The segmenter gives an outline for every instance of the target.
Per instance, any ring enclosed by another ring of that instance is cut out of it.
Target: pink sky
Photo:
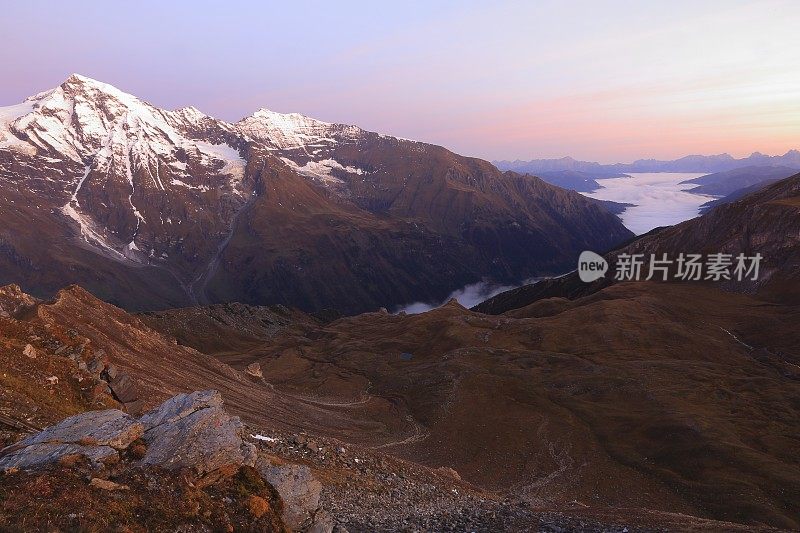
[[[30,94],[55,86],[74,71],[104,81],[164,108],[193,105],[223,119],[236,120],[262,107],[284,112],[299,112],[328,121],[357,124],[367,129],[440,144],[460,153],[492,159],[523,159],[566,156],[608,162],[728,152],[738,157],[757,151],[774,154],[800,147],[800,3],[795,0],[677,0],[666,2],[595,1],[479,2],[458,1],[386,3],[364,2],[251,2],[175,4],[146,1],[136,6],[89,0],[80,5],[16,3],[6,6],[0,31],[1,105],[15,104]]]

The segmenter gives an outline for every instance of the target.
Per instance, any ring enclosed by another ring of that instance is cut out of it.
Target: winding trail
[[[753,347],[740,340],[738,337],[726,329],[721,327],[720,328],[721,330],[726,333],[735,340],[735,341],[749,350],[753,350]]]
[[[429,437],[430,433],[427,428],[415,420],[412,415],[408,415],[404,418],[413,426],[413,434],[401,440],[387,443],[372,447],[374,450],[397,446],[408,445],[423,441]]]
[[[334,407],[351,407],[363,405],[367,403],[375,397],[368,392],[372,386],[373,383],[369,382],[368,386],[362,394],[360,399],[352,401],[341,402],[333,401],[329,401],[322,399],[303,396],[292,394],[293,397],[304,402],[319,405],[317,406]]]

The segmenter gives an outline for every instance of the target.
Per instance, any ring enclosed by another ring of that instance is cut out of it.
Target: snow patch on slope
[[[183,187],[190,189],[200,190],[202,192],[206,192],[211,189],[205,185],[195,186],[191,185],[177,179],[172,179],[170,183],[173,185]],[[170,222],[172,220],[166,219]]]
[[[226,144],[213,144],[201,141],[191,141],[202,154],[212,159],[223,161],[225,165],[223,172],[229,174],[239,181],[243,178],[246,164],[245,159],[241,157],[238,150]]]
[[[69,202],[61,208],[62,212],[78,224],[81,236],[87,243],[97,245],[104,251],[109,253],[113,257],[124,260],[125,256],[108,243],[101,233],[96,229],[92,220],[80,212],[80,205],[77,197],[80,190],[91,171],[90,167],[86,166],[83,174],[79,179],[77,185],[70,198]]]
[[[325,184],[330,184],[345,183],[341,179],[336,177],[331,174],[331,170],[335,169],[349,173],[361,175],[365,173],[362,169],[350,166],[344,166],[334,159],[326,159],[318,161],[309,161],[302,166],[299,165],[292,160],[285,157],[280,158],[291,168],[301,175],[315,179]]]
[[[22,152],[31,155],[35,155],[36,151],[30,144],[14,135],[11,130],[11,124],[21,117],[33,111],[34,101],[28,100],[20,104],[4,107],[0,107],[0,149],[7,148]]]

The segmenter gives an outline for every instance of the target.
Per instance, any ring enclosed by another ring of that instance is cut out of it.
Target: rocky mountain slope
[[[796,307],[769,306],[749,297],[687,286],[630,283],[574,303],[550,302],[498,318],[471,312],[454,303],[422,315],[408,316],[370,313],[323,324],[309,317],[255,326],[268,312],[228,306],[146,317],[189,338],[195,321],[217,316],[230,334],[242,332],[235,359],[228,344],[216,357],[174,343],[171,337],[73,287],[60,293],[56,302],[38,302],[11,286],[3,289],[0,353],[14,370],[3,386],[17,398],[2,405],[10,447],[0,453],[6,471],[0,475],[0,525],[17,528],[23,519],[42,527],[105,529],[119,523],[165,531],[184,525],[264,531],[283,522],[296,530],[341,531],[451,530],[462,531],[564,531],[739,530],[763,524],[796,528],[797,464],[795,455],[797,403]],[[96,458],[95,448],[113,447],[120,460],[97,464],[69,457],[40,470],[31,463],[43,439],[60,450],[71,445]],[[127,375],[143,398],[137,415],[85,409],[127,409],[107,386],[110,376]],[[192,392],[202,382],[218,389],[227,409],[247,425],[204,423],[221,416],[218,395]],[[238,371],[253,363],[260,365],[261,378]],[[233,468],[210,468],[234,453]],[[185,474],[166,467],[177,461],[190,469]],[[55,386],[48,382],[50,368],[59,373]],[[27,342],[37,351],[35,360],[25,354]],[[127,439],[106,439],[109,428]],[[45,437],[28,436],[52,424]],[[75,441],[78,430],[95,438]],[[147,456],[162,458],[144,466]]]
[[[306,398],[278,394],[263,381],[188,346],[181,346],[175,337],[151,329],[142,320],[96,298],[76,285],[65,289],[50,301],[39,301],[22,292],[16,286],[0,287],[0,300],[6,308],[13,308],[13,315],[0,318],[8,339],[4,349],[19,371],[7,378],[9,384],[18,384],[18,396],[12,396],[6,404],[12,411],[17,403],[39,403],[40,389],[48,383],[41,366],[53,360],[67,364],[61,374],[53,373],[59,387],[88,388],[91,394],[102,392],[134,414],[139,414],[175,394],[208,388],[219,390],[234,413],[248,420],[269,424],[279,428],[314,427],[334,437],[379,444],[392,440],[407,424],[401,420],[378,426],[373,423],[375,417],[390,418],[391,402],[377,403],[369,414],[340,412]],[[27,343],[42,356],[33,361],[24,355]],[[63,385],[64,376],[71,377],[81,385]],[[58,406],[46,422],[64,411]],[[317,322],[311,317],[307,317],[299,324]],[[240,345],[251,339],[248,335],[243,335]],[[28,369],[36,369],[30,378]],[[34,421],[41,428],[43,422]]]
[[[237,301],[256,304],[288,304],[308,310],[331,308],[352,312],[415,301],[441,299],[454,289],[486,277],[501,281],[515,281],[565,268],[585,248],[607,249],[631,235],[613,215],[577,194],[553,187],[535,178],[500,172],[486,161],[459,156],[440,147],[368,132],[354,126],[325,123],[305,116],[261,110],[235,124],[214,119],[193,108],[164,111],[101,82],[74,74],[57,88],[35,95],[18,105],[0,109],[0,282],[14,282],[41,296],[49,296],[69,282],[80,283],[104,299],[138,311],[198,303]]]
[[[294,394],[313,394],[321,404],[341,403],[348,410],[368,409],[382,398],[391,398],[408,424],[402,437],[382,449],[428,465],[454,468],[464,480],[495,490],[510,491],[540,505],[559,505],[576,499],[586,505],[660,509],[746,523],[760,522],[793,527],[797,524],[797,463],[787,454],[799,437],[795,425],[800,340],[792,325],[799,315],[796,307],[770,307],[757,300],[691,285],[632,284],[612,288],[572,304],[550,300],[510,315],[490,318],[453,305],[412,317],[372,314],[349,318],[298,335],[288,332],[268,344],[253,348],[239,364],[257,361],[268,380],[279,390]]]

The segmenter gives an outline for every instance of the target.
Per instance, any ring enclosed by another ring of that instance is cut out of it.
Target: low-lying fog
[[[520,285],[500,285],[489,282],[480,282],[468,285],[462,288],[452,292],[449,296],[442,301],[434,303],[418,302],[399,307],[394,311],[395,313],[404,312],[411,314],[418,314],[439,307],[454,298],[464,307],[470,308],[500,293],[522,285],[531,283],[536,280],[527,280]]]
[[[683,181],[705,175],[704,173],[631,173],[630,177],[607,179],[597,181],[604,187],[592,193],[582,193],[586,196],[603,200],[635,204],[637,206],[628,208],[620,215],[624,225],[636,234],[640,235],[660,226],[673,225],[696,216],[701,205],[715,198],[710,196],[690,193],[685,190],[696,186],[691,184],[679,184]]]

